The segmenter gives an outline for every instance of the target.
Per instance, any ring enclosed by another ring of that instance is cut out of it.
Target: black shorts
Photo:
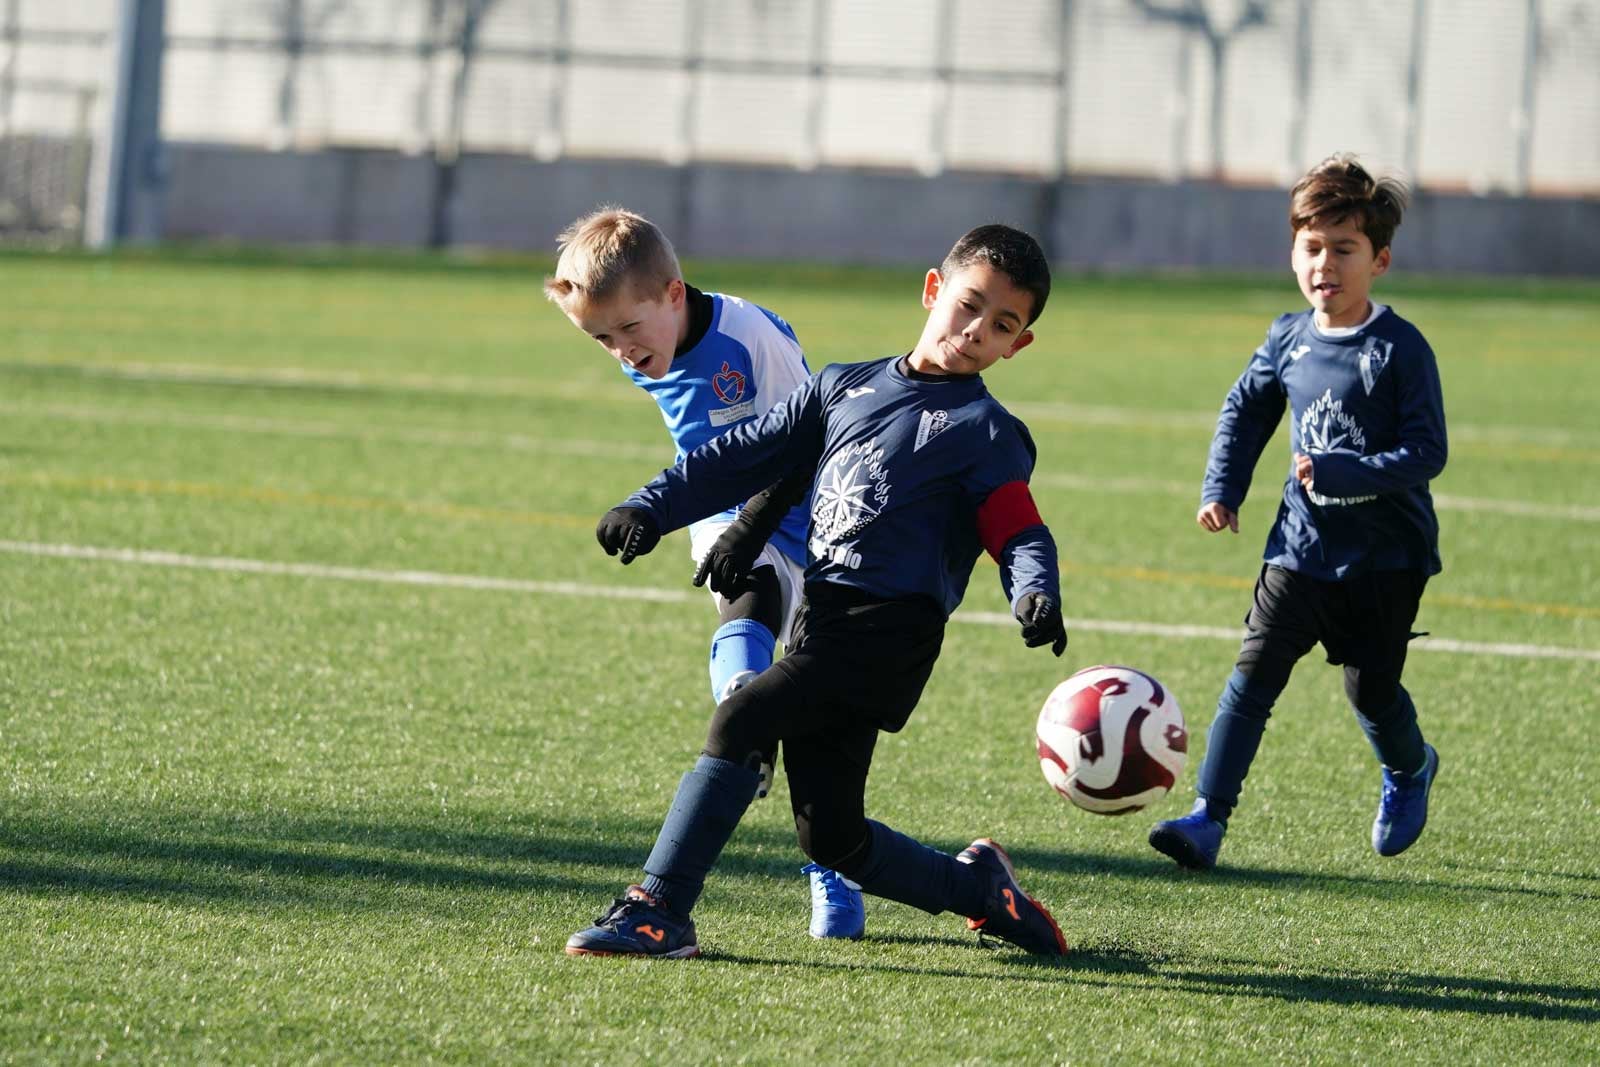
[[[854,717],[873,722],[877,728],[894,733],[903,727],[918,702],[941,650],[945,621],[942,611],[929,600],[915,599],[885,601],[847,587],[825,584],[808,585],[795,626],[790,651],[775,665],[803,689],[812,703],[852,713]]]
[[[945,625],[942,609],[929,600],[885,601],[841,586],[809,585],[797,620],[790,652],[719,705],[710,725],[705,754],[754,767],[753,760],[780,747],[801,846],[816,860],[832,866],[858,854],[869,834],[864,811],[865,786],[879,732],[901,730],[919,700],[939,654]]]
[[[1326,651],[1328,663],[1398,678],[1405,659],[1420,601],[1429,576],[1418,570],[1374,571],[1340,581],[1320,580],[1272,564],[1264,565],[1254,588],[1252,607],[1245,620],[1247,630],[1238,665],[1246,672],[1264,657],[1299,659],[1320,641]]]
[[[816,743],[864,769],[869,765],[878,732],[901,730],[918,701],[940,652],[945,623],[942,611],[929,600],[884,601],[852,589],[830,585],[808,585],[786,655],[756,679],[722,702],[713,716],[706,753],[742,763],[753,751],[770,752],[780,741],[793,759],[807,743]]]

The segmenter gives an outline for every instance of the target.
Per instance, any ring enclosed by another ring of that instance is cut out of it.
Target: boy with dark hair
[[[1151,846],[1189,868],[1211,868],[1270,713],[1296,662],[1320,640],[1332,664],[1343,665],[1345,693],[1382,766],[1382,788],[1371,843],[1380,856],[1397,856],[1417,840],[1426,824],[1429,793],[1439,765],[1438,752],[1423,740],[1412,699],[1400,682],[1420,598],[1429,577],[1439,572],[1438,526],[1427,484],[1443,470],[1448,453],[1442,395],[1434,354],[1416,327],[1367,297],[1372,283],[1391,266],[1390,243],[1406,205],[1406,187],[1391,178],[1375,180],[1352,156],[1339,155],[1316,166],[1296,184],[1291,194],[1292,267],[1310,309],[1278,318],[1224,403],[1212,441],[1197,521],[1205,531],[1239,530],[1238,515],[1257,461],[1288,402],[1291,412],[1291,465],[1258,578],[1240,654],[1222,693],[1198,778],[1198,798],[1190,814],[1153,827]]]
[[[559,237],[559,258],[544,291],[577,328],[589,335],[618,361],[626,375],[657,402],[680,459],[695,447],[735,426],[755,421],[810,376],[800,346],[789,324],[765,308],[729,295],[702,292],[684,283],[676,253],[664,233],[645,217],[618,207],[605,207],[575,220]],[[711,697],[717,703],[771,666],[777,641],[789,642],[791,624],[801,599],[802,574],[806,561],[804,511],[797,507],[774,514],[769,545],[765,538],[746,568],[743,581],[712,589],[720,624],[711,639],[709,665]],[[811,935],[818,937],[861,937],[866,914],[858,889],[834,871],[808,865],[813,901]],[[736,520],[738,500],[690,525],[691,556],[700,562],[713,542]],[[762,796],[771,779],[771,758],[762,768]]]
[[[682,781],[645,869],[646,878],[566,944],[568,954],[690,957],[700,952],[690,913],[714,864],[752,799],[762,757],[781,742],[798,838],[811,859],[852,879],[867,892],[936,913],[949,910],[968,917],[969,927],[1048,956],[1068,951],[1051,914],[1024,893],[1002,848],[982,837],[956,857],[937,851],[864,816],[865,784],[878,734],[903,728],[934,668],[947,619],[961,600],[979,552],[990,551],[1028,646],[1066,647],[1055,546],[1027,490],[1036,452],[1025,427],[990,396],[979,374],[1027,345],[1049,292],[1049,267],[1032,237],[1005,226],[984,226],[965,235],[940,267],[927,273],[921,300],[929,315],[917,345],[907,356],[827,367],[765,416],[697,449],[605,516],[596,533],[609,554],[648,552],[662,535],[782,478],[714,546],[696,579],[739,580],[750,552],[801,486],[812,488],[805,600],[787,656],[717,706],[702,755]]]

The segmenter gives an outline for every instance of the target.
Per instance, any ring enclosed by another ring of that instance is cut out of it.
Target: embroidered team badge
[[[913,451],[917,451],[950,426],[948,412],[944,410],[922,411],[920,418],[917,435],[915,439]]]
[[[1370,395],[1377,380],[1389,361],[1393,346],[1391,342],[1380,341],[1373,339],[1359,356],[1359,369],[1363,384],[1368,395]]]
[[[746,379],[742,373],[731,368],[729,363],[724,361],[719,372],[713,376],[711,384],[714,393],[725,404],[736,404],[744,395]]]

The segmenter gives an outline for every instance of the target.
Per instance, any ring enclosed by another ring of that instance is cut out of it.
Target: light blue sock
[[[748,618],[735,620],[722,624],[712,636],[709,667],[712,700],[718,704],[730,694],[729,684],[741,675],[755,675],[764,671],[772,664],[776,638],[772,632],[760,622]]]

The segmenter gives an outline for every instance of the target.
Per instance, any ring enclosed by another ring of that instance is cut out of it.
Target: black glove
[[[1049,595],[1030,591],[1018,601],[1015,616],[1022,625],[1022,636],[1028,648],[1050,645],[1055,656],[1060,657],[1067,647],[1068,637],[1059,605]]]
[[[762,550],[792,508],[801,501],[809,490],[814,471],[807,467],[793,471],[745,503],[736,519],[726,528],[703,557],[693,577],[693,585],[702,586],[709,580],[712,591],[730,599],[739,595],[748,579]]]
[[[611,509],[603,516],[596,528],[596,538],[609,556],[621,555],[621,564],[630,564],[634,558],[647,554],[659,543],[661,536],[658,525],[650,513],[640,508],[622,506]]]
[[[735,598],[749,579],[756,562],[768,539],[768,535],[754,529],[741,513],[719,536],[701,560],[693,577],[693,586],[700,587],[709,582],[711,590],[730,600]]]

